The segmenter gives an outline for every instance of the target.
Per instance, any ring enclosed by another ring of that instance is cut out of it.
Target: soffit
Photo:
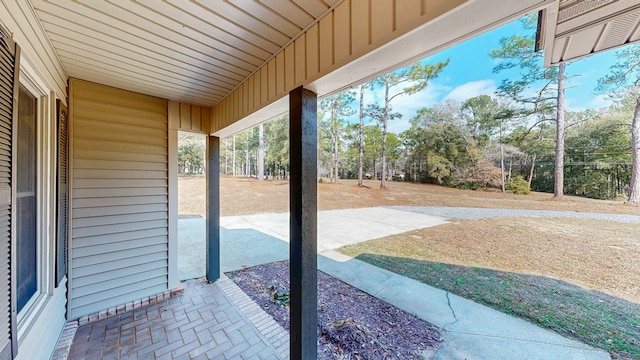
[[[577,59],[581,57],[635,42],[640,41],[640,3],[636,0],[561,0],[556,6],[547,10],[545,16],[544,36],[545,64],[549,65],[568,60]]]
[[[223,1],[179,0],[112,0],[106,1],[84,0],[31,0],[32,5],[69,76],[172,100],[207,106],[214,105],[242,82],[246,78],[341,0],[227,0]]]

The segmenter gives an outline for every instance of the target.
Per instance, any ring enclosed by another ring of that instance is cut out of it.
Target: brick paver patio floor
[[[186,286],[183,294],[165,301],[133,310],[101,320],[79,326],[69,352],[68,359],[218,359],[281,359],[288,358],[288,333],[261,309],[228,278],[224,277],[213,284],[207,284],[202,281],[195,281]]]

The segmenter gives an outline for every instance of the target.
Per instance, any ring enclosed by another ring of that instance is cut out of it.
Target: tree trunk
[[[333,130],[334,140],[334,183],[336,184],[338,183],[339,175],[339,132],[340,128],[338,120],[338,106],[337,102],[333,102],[331,118]]]
[[[359,133],[359,157],[358,180],[358,185],[361,186],[363,185],[363,165],[364,143],[364,108],[363,103],[364,91],[365,87],[363,83],[360,87],[360,104],[359,111],[360,122]]]
[[[228,138],[226,138],[224,139],[225,155],[225,163],[223,175],[227,175],[228,169],[228,150],[229,152],[228,145]]]
[[[232,143],[233,147],[232,149],[233,154],[232,163],[232,175],[235,176],[236,176],[236,137],[234,134]]]
[[[386,189],[386,151],[387,133],[388,119],[390,107],[389,100],[389,79],[388,77],[385,86],[385,104],[383,118],[382,146],[381,161],[381,179],[380,189]]]
[[[532,181],[534,175],[535,163],[537,156],[538,155],[534,153],[532,158],[532,162],[529,175],[528,183],[530,190]]]
[[[628,203],[640,205],[640,96],[637,97],[635,107],[631,133],[632,167],[632,173],[629,189]]]
[[[246,140],[246,147],[247,147],[245,151],[246,156],[245,171],[245,175],[246,177],[250,177],[251,176],[250,161],[249,141],[249,134],[247,131]]]
[[[564,180],[564,153],[565,131],[565,89],[566,75],[565,77],[566,63],[560,62],[558,69],[558,84],[557,107],[556,147],[555,158],[554,181],[554,198],[562,198],[564,194],[563,192]]]
[[[259,124],[259,143],[257,159],[257,177],[260,182],[264,180],[264,129],[263,124]]]
[[[334,165],[335,169],[334,174],[335,178],[334,179],[334,183],[338,183],[339,176],[338,171],[339,173],[339,145],[338,132],[336,131],[335,145],[334,150]]]
[[[500,146],[501,162],[501,190],[504,194],[506,192],[505,183],[505,174],[504,155],[504,146],[501,142]]]

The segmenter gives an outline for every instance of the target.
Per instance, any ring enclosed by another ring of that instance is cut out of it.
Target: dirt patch
[[[442,341],[439,331],[432,325],[410,314],[319,271],[318,276],[318,335],[319,340],[318,359],[429,359]],[[253,267],[226,274],[282,326],[289,331],[289,307],[273,304],[271,288],[272,284],[280,293],[289,288],[289,262],[283,261]]]
[[[532,193],[528,195],[514,195],[491,191],[479,191],[455,189],[435,185],[398,182],[388,182],[388,190],[379,190],[379,182],[371,180],[365,181],[366,187],[358,187],[356,180],[341,180],[339,184],[318,183],[318,206],[320,210],[325,210],[385,206],[435,206],[556,210],[640,215],[640,207],[627,205],[619,201],[606,201],[567,196],[560,200],[550,201],[553,195],[544,193]],[[282,213],[289,211],[289,189],[287,181],[271,180],[259,183],[256,179],[222,176],[221,181],[221,216],[254,214],[259,213]],[[206,188],[204,176],[179,177],[179,213],[205,216]]]

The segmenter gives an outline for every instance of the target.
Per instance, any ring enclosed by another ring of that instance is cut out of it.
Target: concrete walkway
[[[419,317],[445,330],[445,340],[435,356],[436,360],[463,359],[514,359],[566,359],[597,360],[611,359],[606,352],[566,338],[527,322],[457,296],[338,253],[333,250],[345,244],[359,242],[412,230],[445,223],[446,219],[415,208],[366,208],[319,212],[318,265],[319,269]],[[221,223],[224,228],[221,235],[221,258],[223,272],[239,268],[288,258],[288,214],[263,214],[222,218]],[[186,233],[196,234],[199,220],[203,229],[199,239],[204,239],[204,219],[198,219],[180,219],[181,242]]]
[[[444,341],[436,353],[435,360],[485,360],[546,360],[550,359],[577,360],[601,360],[610,359],[609,353],[566,338],[554,332],[543,329],[523,320],[503,313],[447,292],[349,257],[332,250],[321,253],[318,259],[319,269],[339,279],[395,306],[419,317],[445,330]]]

